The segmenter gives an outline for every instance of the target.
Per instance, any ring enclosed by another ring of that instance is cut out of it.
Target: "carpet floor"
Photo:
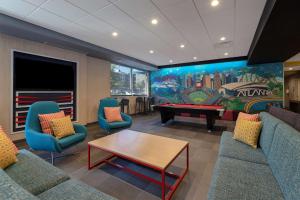
[[[203,200],[207,198],[207,194],[209,187],[213,169],[216,161],[219,147],[220,137],[224,130],[232,131],[234,126],[234,122],[224,121],[216,121],[215,130],[210,133],[206,130],[205,120],[201,120],[193,118],[176,117],[175,120],[170,122],[162,127],[158,113],[144,115],[137,115],[133,117],[133,126],[129,129],[157,135],[188,141],[190,144],[190,169],[187,175],[173,196],[173,200]],[[87,151],[87,142],[105,136],[105,132],[99,128],[98,123],[88,125],[89,134],[84,142],[67,150],[65,153],[77,153],[73,156],[65,157],[55,160],[55,166],[63,170],[75,179],[80,180],[97,189],[121,200],[160,200],[160,189],[155,184],[145,181],[124,173],[117,169],[106,165],[100,166],[89,171],[87,167],[88,156]],[[181,154],[177,159],[172,167],[179,169],[185,167],[185,154]],[[108,155],[98,150],[92,150],[92,160],[98,160]],[[131,165],[133,164],[120,159],[116,161],[126,165]],[[43,153],[39,152],[34,152],[43,157],[48,156]],[[27,148],[26,144],[18,144],[23,148]],[[133,165],[137,170],[140,166]]]

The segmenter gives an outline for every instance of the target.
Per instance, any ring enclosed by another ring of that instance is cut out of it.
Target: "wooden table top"
[[[180,140],[159,136],[149,134],[130,130],[124,130],[117,133],[100,138],[93,141],[88,142],[88,144],[94,147],[122,156],[136,160],[155,167],[161,169],[165,169],[173,160],[185,147],[188,143],[188,142]]]

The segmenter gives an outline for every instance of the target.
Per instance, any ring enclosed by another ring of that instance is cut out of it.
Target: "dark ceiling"
[[[257,29],[250,49],[248,55],[248,64],[257,64],[275,62],[283,62],[296,54],[300,52],[300,0],[268,0],[265,7],[264,11]]]

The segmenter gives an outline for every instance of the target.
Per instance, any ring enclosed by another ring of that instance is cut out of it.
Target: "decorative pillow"
[[[10,140],[14,150],[17,155],[19,152],[18,148],[16,146],[6,134],[1,125],[0,128],[0,134],[4,134],[7,138],[8,139]]]
[[[123,121],[120,110],[120,107],[104,107],[104,111],[107,122],[114,122]]]
[[[4,169],[12,164],[13,164],[18,161],[17,160],[15,148],[15,146],[5,133],[2,130],[0,133],[0,168]]]
[[[59,139],[67,136],[75,134],[75,132],[70,116],[66,116],[66,117],[55,119],[54,119],[50,122],[51,126],[51,128],[55,137]]]
[[[65,117],[65,115],[63,111],[59,111],[61,112],[46,114],[39,114],[39,118],[43,133],[49,134],[53,134],[52,129],[51,131],[51,126],[50,124],[51,120]]]
[[[259,114],[249,114],[241,112],[240,112],[238,116],[238,119],[237,120],[241,119],[251,121],[256,121],[256,122],[260,121]]]
[[[262,122],[251,121],[242,119],[241,119],[237,121],[234,131],[234,135],[233,138],[244,143],[249,145],[254,148],[257,148],[257,144],[260,133],[262,126]]]

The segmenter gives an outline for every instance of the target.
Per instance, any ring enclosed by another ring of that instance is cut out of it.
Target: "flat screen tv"
[[[14,87],[15,91],[75,91],[76,85],[76,63],[68,61],[50,58],[26,53],[18,52],[14,52],[13,57],[14,77]]]

